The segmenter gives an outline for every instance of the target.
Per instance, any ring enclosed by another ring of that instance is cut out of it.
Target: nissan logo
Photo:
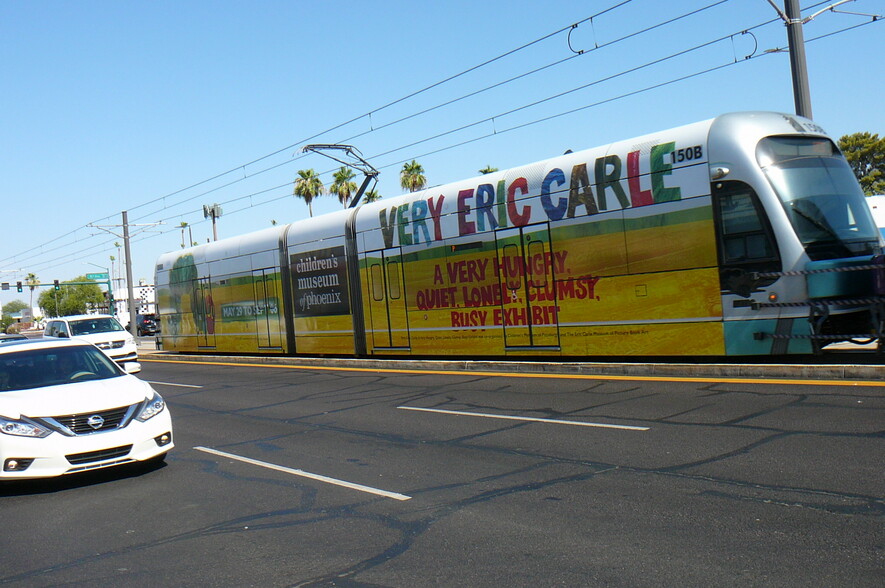
[[[89,426],[96,430],[102,427],[105,421],[103,417],[99,415],[92,415],[86,421]]]

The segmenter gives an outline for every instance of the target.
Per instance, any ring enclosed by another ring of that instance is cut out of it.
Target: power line
[[[92,235],[82,238],[76,238],[63,244],[57,242],[67,237],[74,236],[85,227],[81,227],[63,235],[59,238],[27,250],[23,252],[0,261],[2,264],[24,265],[20,259],[35,259],[34,263],[29,264],[32,270],[47,267],[55,267],[60,264],[85,255],[97,249],[107,251],[108,241],[71,251],[70,244],[88,241],[96,236]],[[494,120],[557,98],[642,69],[647,68],[667,60],[734,37],[741,32],[737,32],[696,46],[660,59],[638,66],[557,94],[544,99],[509,110],[460,127],[377,154],[371,157],[382,157],[471,127]],[[669,80],[637,90],[590,104],[518,125],[503,129],[497,129],[493,132],[489,133],[418,155],[411,156],[402,161],[380,166],[383,169],[395,166],[410,159],[427,156],[432,154],[451,149],[495,135],[504,133],[564,116],[599,105],[622,99],[675,83],[733,65],[738,62],[736,57],[734,62],[721,65]],[[172,204],[169,208],[178,206],[224,188],[274,169],[287,165],[291,165],[297,158],[283,162],[247,175],[244,168],[263,160],[293,148],[296,143],[226,172],[162,197],[132,208],[140,208],[152,203],[160,202],[170,197],[238,170],[243,169],[244,177],[184,199]],[[237,202],[249,199],[250,204],[234,211],[228,211],[228,215],[259,206],[278,201],[292,196],[288,194],[255,204],[251,203],[254,197],[290,186],[291,182],[286,183],[254,192],[222,202],[222,204]],[[729,0],[721,0],[703,8],[635,32],[597,47],[601,48],[659,27],[697,12],[723,4]],[[545,39],[568,30],[573,27],[565,27],[553,33],[547,35],[489,61],[464,71],[461,75]],[[522,78],[533,73],[564,62],[576,56],[571,56],[548,65],[493,85],[488,87],[489,89],[500,86],[512,80]],[[855,29],[872,23],[870,21],[829,33],[807,40],[811,42]],[[393,102],[371,112],[377,112],[390,106],[456,77],[453,76]],[[399,120],[404,120],[447,105],[458,100],[474,95],[486,89],[482,89],[471,93],[461,98],[450,101]],[[37,262],[37,258],[60,250],[66,251],[66,255],[47,261]],[[184,211],[161,220],[168,220],[195,213],[194,211]],[[334,130],[363,117],[362,116],[336,126],[329,130]],[[158,235],[166,234],[180,228],[176,226],[167,230],[159,231]],[[744,31],[749,31],[768,24],[778,19],[773,19]],[[612,10],[627,3],[623,2],[607,10]],[[753,55],[745,59],[758,57],[762,55]],[[153,237],[145,236],[138,241]],[[105,217],[96,223],[111,217]],[[48,247],[51,243],[56,247]],[[139,218],[144,218],[153,213],[149,214]],[[584,22],[594,17],[588,17]],[[167,208],[164,203],[163,211]],[[197,226],[199,223],[190,223]],[[822,2],[814,6],[826,3]]]
[[[572,28],[576,25],[569,25],[481,63],[383,105],[332,127],[253,160],[248,163],[237,166],[219,174],[140,205],[133,207],[133,209],[148,205],[220,178],[224,176],[294,148],[364,118],[370,117],[375,114],[426,92],[507,57]],[[624,0],[617,4],[580,21],[576,24],[583,23],[621,7],[631,2],[633,0]]]
[[[704,75],[754,59],[772,54],[770,53],[760,53],[747,56],[743,58],[700,70],[681,76],[579,107],[502,129],[417,155],[413,155],[392,163],[380,166],[381,169],[395,167],[412,159],[424,157],[455,148],[487,138],[524,128],[616,101],[651,91]],[[381,153],[371,156],[379,157],[466,129],[498,118],[502,115],[496,115],[479,121]],[[741,33],[735,33],[695,47],[612,76],[607,79],[636,71],[657,63],[680,56],[686,53],[732,37]],[[522,107],[502,114],[507,114],[545,102],[576,90],[582,89],[606,80],[600,80]],[[811,42],[871,24],[872,21],[851,26],[806,40]],[[290,186],[290,181],[285,184],[265,190],[259,193]],[[231,203],[254,195],[254,193],[227,201]],[[292,196],[287,194],[267,202],[280,200]],[[770,24],[773,20],[752,28]],[[232,212],[247,210],[250,206]]]
[[[726,3],[732,0],[719,0],[710,4],[633,32],[603,44],[596,43],[593,49],[573,54],[567,57],[450,100],[400,118],[380,126],[372,126],[370,130],[335,141],[337,143],[351,143],[353,140],[409,120],[482,93],[562,64],[575,58],[624,41],[695,15]],[[524,49],[563,32],[573,30],[582,24],[627,3],[623,3],[553,32],[501,55],[413,93],[402,99],[396,100],[369,113],[368,116],[411,97],[438,86],[520,50]],[[171,206],[176,206],[221,190],[243,181],[292,163],[304,157],[300,155],[286,161],[257,171],[250,174],[245,174],[245,168],[248,164],[234,168],[230,171],[244,170],[244,176],[180,201]],[[363,115],[340,125],[334,126],[331,131],[367,116]],[[155,211],[143,214],[138,220],[150,217]],[[164,197],[162,210],[169,208]],[[313,139],[329,131],[325,131],[306,140]],[[392,151],[400,150],[409,146],[402,146]],[[273,152],[277,154],[289,148]],[[212,177],[217,180],[223,174]]]
[[[299,157],[258,171],[252,174],[246,174],[246,168],[274,156],[354,122],[372,115],[475,71],[565,32],[570,32],[582,24],[629,4],[633,0],[623,0],[610,7],[577,21],[462,71],[381,106],[369,112],[338,124],[326,130],[221,173],[147,202],[130,207],[131,212],[158,202],[163,202],[162,211],[170,207],[166,202],[167,199],[218,179],[240,170],[244,171],[244,177],[173,203],[172,208],[238,183],[244,180],[292,163]],[[597,45],[597,49],[617,43],[725,3],[731,0],[720,0],[704,7],[629,34],[602,45]],[[47,242],[0,262],[15,259],[40,248],[39,255],[58,250],[61,246],[44,250],[51,242]],[[493,86],[496,87],[569,60],[580,55],[573,55],[566,59],[558,61],[524,75],[516,77]],[[470,96],[469,95],[409,116],[384,126],[388,127]],[[73,234],[84,227],[80,227],[52,241],[57,241]],[[116,215],[109,215],[86,225],[107,221]],[[157,211],[144,214],[133,220],[142,220],[151,216]]]

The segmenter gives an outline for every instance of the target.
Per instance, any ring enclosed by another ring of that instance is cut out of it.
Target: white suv
[[[109,315],[75,315],[55,318],[48,321],[42,335],[46,338],[72,338],[86,341],[93,344],[100,349],[109,357],[120,364],[138,360],[136,341],[122,326],[117,319]]]

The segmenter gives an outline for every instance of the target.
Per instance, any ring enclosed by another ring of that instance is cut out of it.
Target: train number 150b
[[[671,163],[675,164],[687,161],[698,160],[703,159],[703,149],[701,145],[694,146],[675,150],[671,153]]]

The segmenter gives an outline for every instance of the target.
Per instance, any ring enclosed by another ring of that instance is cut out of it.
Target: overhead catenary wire
[[[379,169],[385,169],[398,166],[414,158],[421,158],[466,145],[492,136],[496,134],[502,134],[545,122],[604,104],[641,94],[730,67],[737,65],[741,61],[732,61],[698,71],[632,91],[566,111],[510,127],[504,128],[434,150],[429,151],[381,166]],[[869,23],[864,23],[852,26],[807,40],[809,42],[851,30]],[[769,55],[767,54],[757,54],[745,57],[745,60],[755,59]],[[266,202],[270,202],[290,198],[289,193]],[[234,202],[245,197],[241,197],[227,202]],[[245,210],[252,207],[245,207],[239,210]],[[288,183],[277,188],[290,185]]]
[[[479,64],[377,108],[364,115],[359,116],[334,126],[299,142],[282,148],[244,164],[239,165],[229,170],[142,204],[130,207],[128,211],[133,211],[153,203],[165,200],[175,195],[220,178],[293,148],[305,140],[309,140],[390,107],[469,73],[543,41],[586,22],[591,22],[595,18],[628,4],[629,0],[617,4],[567,26],[561,28]],[[725,3],[730,0],[721,0],[695,10],[651,26],[630,33],[601,46],[610,45],[631,38],[659,27]],[[28,253],[38,250],[42,253],[54,251],[54,249],[43,250],[52,242],[47,242],[0,261],[2,263],[18,260]],[[91,224],[102,222],[117,217],[113,214],[96,220],[52,240],[56,242]],[[236,183],[232,182],[186,199],[182,202],[190,201]],[[240,181],[290,163],[286,162],[272,166],[254,174],[245,174]],[[827,2],[821,2],[810,7],[815,8]],[[141,216],[134,220],[142,220],[148,216]],[[75,239],[75,243],[82,239]]]
[[[107,251],[112,240],[71,251],[70,246],[94,238],[95,234],[80,238],[76,234],[85,227],[80,227],[46,243],[36,246],[0,262],[22,265],[29,265],[32,270],[57,266],[71,259],[75,259],[84,255],[94,253],[96,248]],[[534,106],[603,82],[648,67],[679,55],[687,53],[734,36],[741,33],[737,32],[730,35],[721,37],[671,55],[606,77],[534,102],[517,107],[454,129],[402,145],[371,156],[372,157],[383,157],[454,133],[480,124],[502,118],[509,114],[530,108]],[[548,116],[514,126],[498,128],[494,133],[489,133],[424,153],[411,155],[405,159],[384,165],[380,165],[380,169],[387,169],[410,159],[427,156],[477,141],[495,134],[500,134],[533,125],[606,103],[621,99],[705,74],[735,64],[729,63],[669,80],[647,87]],[[236,167],[231,170],[164,196],[134,207],[129,208],[132,210],[144,207],[152,203],[160,202],[172,196],[186,192],[196,186],[203,185],[227,175],[232,171],[243,170],[243,177],[212,188],[194,195],[178,200],[173,206],[178,206],[231,186],[241,181],[293,163],[295,159],[285,161],[252,173],[246,173],[246,168],[271,157],[286,151],[304,142],[300,142],[253,160],[246,164]],[[222,204],[237,202],[250,199],[250,205],[232,211],[228,211],[228,215],[289,197],[290,193],[273,197],[269,200],[264,200],[256,205],[251,203],[253,198],[262,194],[268,194],[291,186],[291,181],[223,201]],[[375,128],[376,131],[400,121],[406,120],[471,96],[486,90],[485,88],[470,93],[462,97],[451,100],[408,116]],[[541,41],[571,28],[565,27],[486,62],[464,71],[460,75],[476,69],[521,49]],[[675,18],[629,34],[599,46],[600,48],[662,26],[666,23],[688,16],[688,13]],[[448,78],[374,110],[368,114],[377,113],[382,109],[401,102],[421,92],[439,85],[456,77],[457,75]],[[488,89],[497,87],[511,80],[523,78],[536,71],[542,70],[576,57],[570,57],[519,75],[504,81],[491,85]],[[806,42],[811,42],[861,27],[874,21],[870,21],[835,31],[813,38],[809,38]],[[143,235],[138,237],[136,241],[140,241],[179,230],[179,225],[160,231],[153,235]],[[362,115],[311,137],[315,138],[333,130],[339,129],[367,115]],[[41,262],[37,261],[40,257],[51,254],[60,250],[65,250],[67,255],[54,257],[50,260]],[[185,211],[165,216],[161,220],[166,221],[194,213],[194,211]],[[723,0],[706,6],[702,10],[715,7],[729,0]],[[773,19],[747,30],[770,24],[778,19]],[[115,214],[92,222],[101,222],[111,218],[115,218]],[[627,3],[623,2],[608,10],[611,10]],[[189,224],[192,226],[199,225],[202,221]],[[24,263],[33,258],[34,263]],[[157,215],[157,211],[148,214]],[[65,243],[58,243],[65,238]],[[763,56],[756,54],[753,58]],[[584,21],[589,20],[594,17],[589,17]],[[359,136],[366,134],[362,132]],[[147,218],[143,216],[138,219]],[[66,239],[72,236],[73,239]]]
[[[629,4],[633,0],[624,0],[576,22],[558,29],[464,70],[383,105],[349,120],[343,122],[267,154],[195,183],[143,203],[127,208],[131,212],[158,202],[165,203],[167,199],[211,182],[290,150],[306,142],[317,138],[389,108],[428,91],[524,50],[584,23]],[[73,234],[89,225],[107,221],[116,217],[116,213],[92,221],[61,236],[4,259],[0,259],[0,263],[15,261],[36,250],[43,252],[43,248]],[[617,41],[635,36],[662,25],[656,25],[628,34]],[[188,201],[218,190],[216,188],[183,200]],[[731,0],[720,0],[703,9],[722,4]],[[285,162],[276,166],[262,170],[259,174],[291,162]],[[133,218],[140,221],[148,216],[144,215]],[[697,10],[682,16],[694,14]],[[76,239],[72,242],[77,242],[82,239]],[[258,173],[246,177],[254,177]]]
[[[735,64],[731,62],[719,66],[677,78],[648,87],[574,109],[532,121],[509,128],[498,130],[498,134],[521,128],[563,116],[595,106],[634,95],[667,85],[681,81]],[[448,146],[421,154],[415,157],[422,157],[457,147],[491,136],[491,134],[488,134],[477,137]],[[846,28],[842,31],[838,31],[817,38],[821,38],[856,28],[869,23],[865,23]],[[77,251],[70,255],[76,257],[78,254],[87,253],[95,249],[95,246]],[[288,187],[290,183],[285,184],[257,192],[265,192],[284,187]],[[251,194],[233,199],[226,202],[232,202],[253,196],[257,193],[251,193]],[[264,203],[275,201],[288,197],[288,195],[278,197]],[[172,231],[177,230],[178,226],[159,233],[164,234]],[[408,160],[408,159],[394,163],[381,167],[386,168]],[[239,210],[245,210],[253,206],[248,206]],[[817,39],[809,39],[810,42]],[[413,144],[404,147],[414,146]],[[175,215],[171,219],[180,215]]]
[[[501,134],[524,128],[612,102],[641,94],[730,67],[737,65],[742,62],[735,60],[697,71],[675,78],[651,85],[562,112],[509,127],[503,128],[466,140],[380,166],[380,170],[395,167],[414,158],[425,157],[468,144],[490,137],[496,134]],[[806,40],[809,42],[851,30],[870,23],[862,23]],[[745,57],[743,61],[765,57],[770,53],[762,53]],[[273,201],[288,198],[289,194],[270,200]],[[227,202],[234,202],[246,197],[238,197]],[[287,187],[289,183],[275,188]],[[411,143],[408,147],[415,145]]]
[[[485,87],[481,89],[461,96],[400,118],[380,126],[371,125],[369,130],[336,141],[336,143],[350,143],[356,139],[406,121],[416,117],[450,105],[462,100],[540,72],[554,66],[559,65],[579,56],[572,55],[568,57],[518,75]],[[673,23],[726,3],[732,0],[719,0],[705,6],[641,29],[615,39],[606,43],[596,45],[595,50],[614,45],[639,35]],[[199,198],[280,167],[291,164],[305,156],[299,155],[294,158],[249,174],[225,184],[213,188],[180,201],[179,204]],[[572,25],[565,27],[493,59],[464,71],[443,81],[449,81],[465,73],[473,71],[502,57],[511,54],[520,49],[525,48],[561,32],[572,29],[582,23],[588,21],[608,11],[608,9]],[[647,64],[646,65],[623,72],[595,82],[599,83],[638,70],[651,64]],[[533,106],[574,91],[579,90],[593,84],[589,84],[544,100],[538,101],[527,106]],[[723,40],[730,37],[726,36],[709,42],[680,53],[686,53]],[[417,143],[411,143],[380,154],[372,155],[375,157],[404,149]],[[522,107],[506,113],[500,113],[488,118],[492,120],[527,108]],[[474,125],[467,125],[450,132],[441,134],[431,138],[437,138],[458,130],[462,130]],[[438,86],[441,82],[427,87],[408,96],[413,96],[430,88]],[[360,119],[360,116],[340,125],[336,125],[333,130]],[[397,100],[373,111],[374,113],[403,100]],[[651,65],[665,61],[669,58],[666,58],[654,61]],[[148,218],[154,212],[138,217],[138,219]],[[777,21],[773,19],[754,28]],[[322,133],[305,139],[309,140],[321,135]],[[582,55],[587,55],[591,51],[585,51]],[[279,150],[274,153],[279,153],[284,150]],[[232,169],[237,170],[242,169],[238,167]],[[621,2],[618,6],[625,4]],[[427,141],[423,140],[418,143]],[[166,208],[164,201],[164,209]]]
[[[344,127],[352,123],[371,116],[426,92],[521,51],[570,29],[572,25],[568,25],[483,62],[387,103],[368,112],[357,116],[324,130],[241,165],[236,166],[226,171],[166,195],[136,206],[132,210],[155,203],[169,197],[220,178],[274,156],[288,151],[324,135]],[[589,21],[632,2],[632,0],[623,0],[617,4],[579,21],[578,24]]]

